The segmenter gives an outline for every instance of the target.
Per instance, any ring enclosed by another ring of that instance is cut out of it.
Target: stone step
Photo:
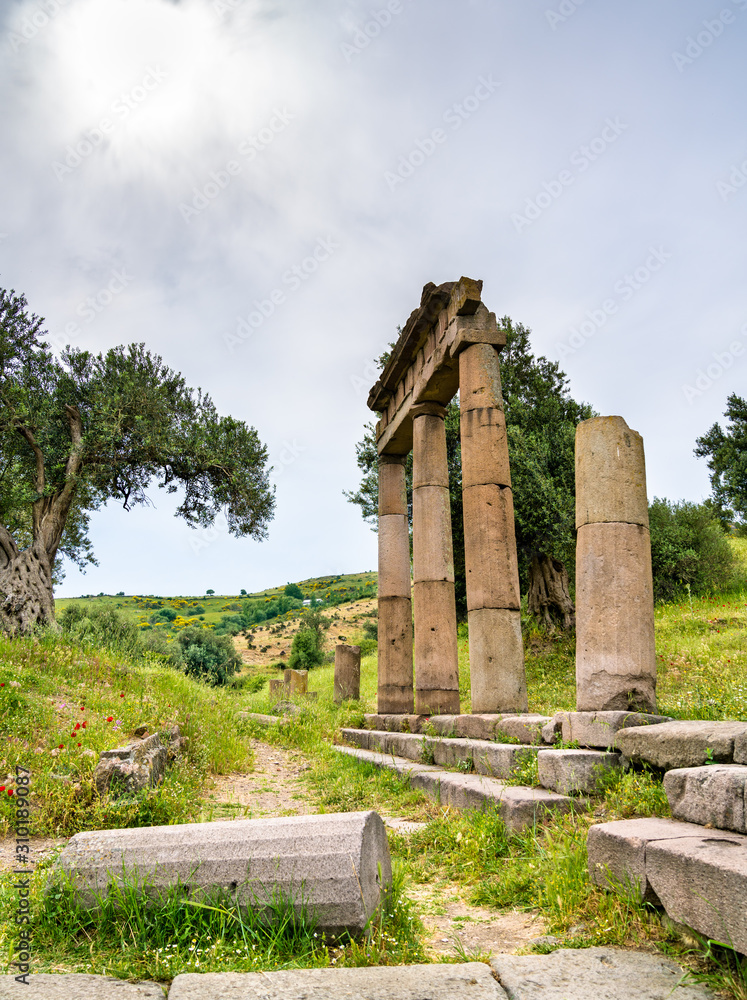
[[[670,770],[664,776],[664,786],[673,817],[686,822],[747,834],[747,766],[739,764],[714,764],[706,766]]]
[[[160,892],[178,884],[185,887],[189,897],[199,899],[217,888],[229,893],[241,904],[272,913],[271,900],[279,894],[292,902],[297,913],[303,908],[312,913],[320,930],[330,935],[361,932],[380,903],[381,889],[391,884],[391,867],[385,828],[379,815],[367,812],[296,816],[87,832],[74,835],[59,856],[56,866],[74,879],[84,905],[96,906],[94,892],[106,894],[113,883],[122,883],[124,872],[145,893],[152,887]]]
[[[501,714],[435,715],[431,716],[419,715],[369,714],[364,716],[365,726],[370,730],[419,734],[423,733],[426,727],[440,736],[471,739],[500,740],[501,736],[538,744],[543,742],[542,732],[545,727],[554,721],[548,716],[528,713],[522,714],[513,713]],[[554,742],[554,734],[548,742]]]
[[[361,1000],[492,1000],[508,1000],[507,995],[492,976],[489,966],[474,962],[462,964],[356,968],[292,970],[264,973],[229,973],[181,974],[174,979],[168,994],[169,1000],[226,1000],[230,997],[240,1000]]]
[[[617,733],[626,728],[658,725],[671,721],[670,717],[627,711],[587,711],[585,712],[558,712],[553,718],[552,722],[559,731],[564,743],[576,742],[581,747],[596,749],[617,749]],[[553,742],[548,737],[544,742]],[[545,735],[550,736],[549,729]]]
[[[553,814],[561,814],[586,808],[587,802],[583,799],[569,797],[542,789],[508,785],[498,779],[476,774],[460,774],[432,765],[421,764],[390,754],[343,746],[334,746],[338,752],[378,767],[390,769],[408,778],[412,787],[420,790],[436,801],[460,809],[483,809],[489,806],[497,807],[509,832],[516,832],[548,818]]]
[[[91,1000],[164,1000],[164,990],[159,984],[152,982],[132,983],[100,975],[82,974],[62,974],[28,973],[27,982],[17,982],[14,974],[0,975],[0,1000]]]
[[[676,720],[652,726],[627,728],[617,732],[616,747],[636,763],[647,763],[666,770],[704,765],[710,762],[747,764],[747,722],[729,721],[696,721]]]
[[[526,744],[508,744],[492,743],[487,741],[456,738],[443,739],[415,734],[347,729],[342,729],[342,736],[360,748],[386,754],[392,754],[417,762],[431,761],[445,768],[464,770],[473,769],[479,774],[502,779],[509,779],[517,768],[526,763],[528,757],[536,756],[540,750],[538,746]]]
[[[662,906],[673,920],[690,927],[706,937],[725,944],[742,953],[747,953],[747,836],[669,819],[650,818],[610,822],[591,827],[587,841],[590,876],[596,884]]]
[[[622,757],[620,753],[578,749],[540,749],[538,755],[539,781],[542,787],[556,791],[566,795],[579,793],[594,794],[598,792],[605,778],[612,769],[619,770],[622,766]]]

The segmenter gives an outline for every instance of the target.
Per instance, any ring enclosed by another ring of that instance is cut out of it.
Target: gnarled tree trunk
[[[528,610],[541,622],[551,627],[559,626],[564,629],[572,629],[575,625],[575,608],[570,595],[568,572],[561,561],[543,553],[535,553],[532,557],[529,576]]]
[[[7,544],[0,545],[0,629],[11,635],[31,633],[38,625],[48,625],[54,623],[54,605],[52,581],[52,568],[48,557],[42,546],[35,543],[26,549],[9,553]]]

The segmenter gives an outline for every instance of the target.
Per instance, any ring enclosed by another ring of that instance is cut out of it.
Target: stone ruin
[[[379,715],[459,715],[459,688],[453,552],[444,418],[447,405],[459,390],[466,576],[472,713],[526,713],[527,697],[520,615],[520,595],[511,483],[499,359],[507,337],[481,299],[482,282],[463,277],[457,282],[424,286],[420,307],[411,314],[367,403],[380,416],[376,432],[379,461],[379,632],[378,709]],[[577,615],[577,710],[656,712],[653,595],[643,441],[620,417],[598,417],[579,424],[576,437]],[[413,451],[413,581],[411,586],[405,463]]]

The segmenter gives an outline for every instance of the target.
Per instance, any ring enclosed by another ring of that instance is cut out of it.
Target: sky
[[[619,414],[645,438],[649,496],[699,501],[710,493],[706,463],[692,454],[696,438],[722,417],[729,392],[744,393],[747,368],[747,100],[747,0],[171,0],[0,0],[0,171],[0,286],[26,294],[30,310],[41,316],[55,352],[70,344],[98,353],[121,343],[143,342],[190,383],[209,392],[219,410],[254,426],[269,452],[277,501],[267,540],[234,539],[221,524],[194,532],[173,514],[179,500],[154,487],[149,506],[126,511],[113,503],[92,516],[91,536],[100,565],[83,574],[70,565],[57,596],[94,593],[229,594],[322,575],[375,569],[377,538],[342,492],[358,485],[355,446],[372,415],[365,405],[378,357],[418,303],[424,283],[477,277],[488,309],[531,327],[533,350],[561,363],[573,395],[603,414]]]

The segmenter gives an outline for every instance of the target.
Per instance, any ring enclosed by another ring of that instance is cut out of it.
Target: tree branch
[[[36,441],[32,432],[22,424],[16,422],[16,429],[25,439],[33,451],[36,459],[35,489],[38,494],[43,494],[45,486],[45,472],[44,457],[40,447]]]

